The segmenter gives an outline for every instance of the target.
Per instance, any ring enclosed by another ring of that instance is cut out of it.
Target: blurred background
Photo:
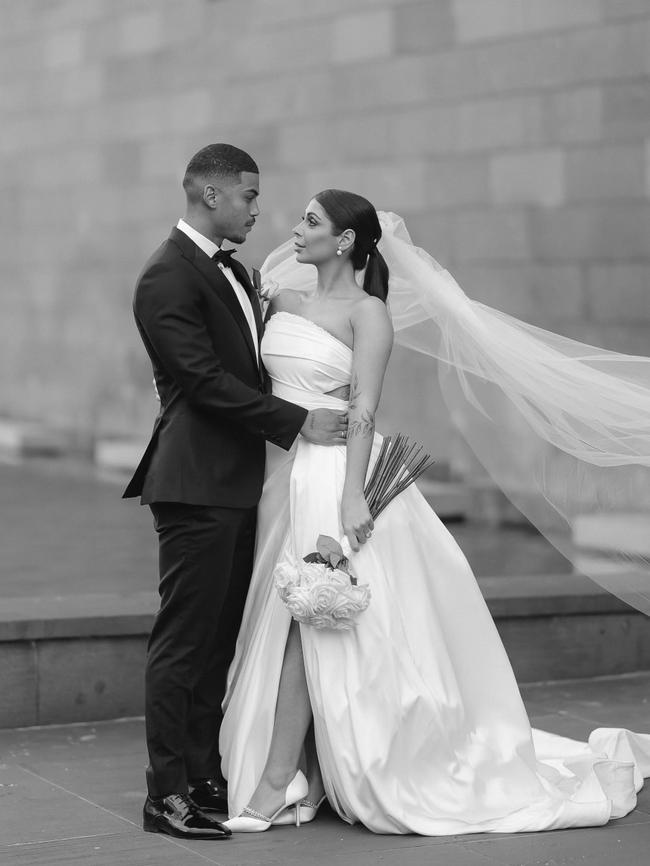
[[[332,185],[365,194],[379,208],[402,214],[415,241],[448,267],[471,296],[543,327],[619,351],[650,354],[650,0],[183,0],[0,0],[0,103],[3,120],[0,141],[0,416],[35,421],[70,432],[89,446],[103,437],[146,437],[156,412],[150,368],[132,321],[131,297],[138,270],[183,212],[182,171],[193,152],[211,141],[228,141],[250,151],[262,169],[262,218],[239,255],[248,266],[259,266],[268,251],[286,238],[312,194]],[[399,426],[424,440],[440,459],[467,462],[440,403],[432,363],[396,348],[383,401],[383,427]]]

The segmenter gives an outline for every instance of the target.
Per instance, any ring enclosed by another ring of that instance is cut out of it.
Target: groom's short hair
[[[183,180],[183,186],[188,196],[201,195],[197,187],[214,178],[226,179],[239,178],[242,172],[247,172],[259,174],[259,168],[250,155],[244,151],[230,144],[218,143],[208,145],[197,152],[190,160],[187,166]]]

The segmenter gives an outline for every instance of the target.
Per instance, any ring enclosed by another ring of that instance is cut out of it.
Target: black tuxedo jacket
[[[161,406],[148,447],[124,494],[124,498],[140,496],[143,504],[169,501],[200,505],[245,508],[257,505],[263,484],[266,439],[288,450],[303,424],[308,411],[270,394],[267,376],[257,358],[249,325],[232,287],[219,267],[181,231],[176,228],[149,260],[138,278],[134,300],[135,321],[152,363]],[[258,330],[258,345],[262,330],[261,311],[247,272],[240,263],[233,261],[233,273],[251,297]]]

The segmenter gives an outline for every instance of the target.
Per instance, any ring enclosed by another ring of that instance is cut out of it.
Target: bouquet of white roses
[[[351,550],[346,536],[340,542],[328,536],[319,535],[314,553],[307,554],[297,569],[285,561],[280,562],[274,572],[275,585],[281,599],[297,621],[319,628],[350,629],[356,626],[356,619],[369,605],[371,594],[368,584],[360,585],[350,570],[349,557]],[[433,462],[430,457],[422,452],[422,448],[400,433],[395,438],[385,437],[364,493],[372,518],[376,519],[391,501],[417,479]]]
[[[339,543],[333,538],[322,535],[317,540],[317,551],[306,556],[297,569],[285,562],[280,563],[274,572],[275,584],[280,597],[295,619],[318,628],[349,629],[354,626],[356,617],[369,605],[370,589],[367,585],[359,586],[348,568],[348,562]]]

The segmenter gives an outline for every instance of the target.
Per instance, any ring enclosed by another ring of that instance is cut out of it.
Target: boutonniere
[[[272,297],[279,287],[276,281],[267,278],[263,279],[261,273],[257,268],[252,268],[252,282],[263,314],[264,315]]]

